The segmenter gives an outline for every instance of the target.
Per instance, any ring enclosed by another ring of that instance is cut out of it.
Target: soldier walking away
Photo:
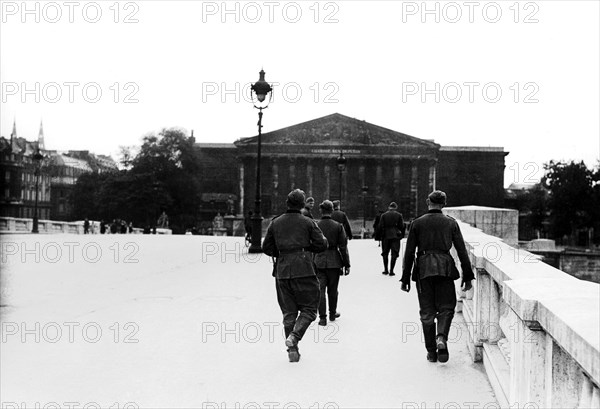
[[[298,344],[311,323],[316,319],[319,302],[319,285],[313,265],[313,253],[318,253],[326,250],[328,246],[327,240],[315,221],[301,214],[301,210],[305,204],[305,193],[299,189],[295,189],[287,195],[287,212],[274,218],[269,225],[262,247],[264,253],[269,256],[276,257],[276,266],[272,272],[276,279],[277,299],[283,315],[283,321],[289,362],[298,362],[300,358]]]
[[[338,288],[339,280],[341,275],[348,275],[350,272],[350,263],[347,245],[347,239],[343,225],[331,219],[331,215],[333,212],[333,202],[326,200],[319,205],[322,217],[317,224],[327,239],[328,247],[326,251],[315,255],[314,262],[317,269],[317,275],[320,285],[319,320],[319,325],[323,326],[327,325],[327,317],[326,313],[327,309],[326,298],[328,299],[329,305],[329,317],[330,321],[334,321],[341,316],[337,311],[338,297]]]
[[[442,209],[446,203],[446,193],[436,190],[429,194],[427,201],[429,212],[414,220],[410,228],[405,252],[401,282],[403,291],[410,292],[411,270],[412,272],[412,281],[416,281],[421,319],[427,353],[427,360],[431,362],[447,362],[449,358],[447,342],[456,303],[456,295],[454,280],[461,278],[453,258],[449,253],[453,244],[460,260],[463,276],[461,286],[464,292],[472,289],[473,272],[460,229],[455,219],[442,213]],[[417,259],[415,264],[415,251]]]
[[[315,201],[313,197],[310,197],[306,199],[306,201],[305,205],[301,211],[303,215],[308,217],[312,219],[314,219],[313,215],[312,214],[312,210],[314,206]]]
[[[348,217],[347,217],[346,213],[342,211],[340,207],[341,205],[339,200],[333,200],[334,211],[332,214],[332,219],[342,224],[345,230],[346,235],[348,240],[352,240],[352,232]]]
[[[384,268],[383,275],[395,276],[394,270],[400,249],[400,240],[404,237],[405,229],[403,218],[401,213],[397,212],[397,205],[395,202],[391,202],[388,207],[388,211],[382,214],[378,223],[378,231],[377,235],[382,241],[382,253]],[[390,269],[388,270],[389,253],[391,252],[391,260]]]

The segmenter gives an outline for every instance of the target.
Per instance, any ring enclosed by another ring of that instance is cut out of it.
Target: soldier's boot
[[[384,272],[383,270],[382,274],[387,275],[389,274],[388,269],[388,256],[386,255],[387,256],[383,256]]]
[[[448,361],[449,357],[449,355],[447,347],[447,343],[444,335],[438,335],[436,339],[437,353],[439,362],[440,362],[444,363]]]
[[[398,257],[392,257],[391,261],[390,270],[389,276],[395,276],[394,269],[396,264],[397,258]]]
[[[298,362],[300,358],[300,355],[298,347],[298,340],[294,334],[290,333],[285,342],[285,343],[288,348],[287,350],[288,354],[289,362]]]
[[[327,324],[327,318],[325,317],[321,317],[319,320],[318,325],[322,326],[326,326]]]

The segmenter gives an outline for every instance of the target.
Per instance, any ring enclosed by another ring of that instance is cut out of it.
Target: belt
[[[306,250],[303,248],[298,248],[300,249],[295,249],[281,250],[280,249],[279,254],[289,254],[305,252]]]
[[[417,252],[417,257],[419,257],[430,254],[448,254],[449,256],[450,252],[449,251],[437,250],[425,250]]]

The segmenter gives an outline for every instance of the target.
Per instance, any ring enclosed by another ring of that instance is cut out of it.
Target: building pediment
[[[414,137],[360,120],[337,113],[267,133],[262,135],[262,145],[314,145],[329,146],[342,145],[346,146],[395,147],[405,147],[426,148],[438,150],[441,146],[433,142]],[[235,142],[236,146],[241,147],[251,145],[256,145],[257,137],[241,138]]]

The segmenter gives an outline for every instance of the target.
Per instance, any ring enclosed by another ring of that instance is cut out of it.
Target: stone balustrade
[[[466,294],[459,289],[460,280],[456,281],[460,301],[458,306],[467,324],[469,350],[474,361],[482,361],[501,407],[529,408],[600,408],[600,285],[575,278],[540,261],[537,255],[510,246],[503,241],[465,223],[460,223],[476,276],[473,289]]]
[[[84,234],[83,221],[73,222],[69,222],[45,220],[38,220],[38,230],[40,234]],[[31,233],[33,226],[33,220],[29,218],[0,217],[0,234],[17,233]],[[163,234],[168,235],[172,234],[171,229],[161,228],[156,228],[157,234]],[[100,233],[99,221],[93,221],[95,224],[95,235]],[[143,228],[133,228],[133,234],[143,234]]]

